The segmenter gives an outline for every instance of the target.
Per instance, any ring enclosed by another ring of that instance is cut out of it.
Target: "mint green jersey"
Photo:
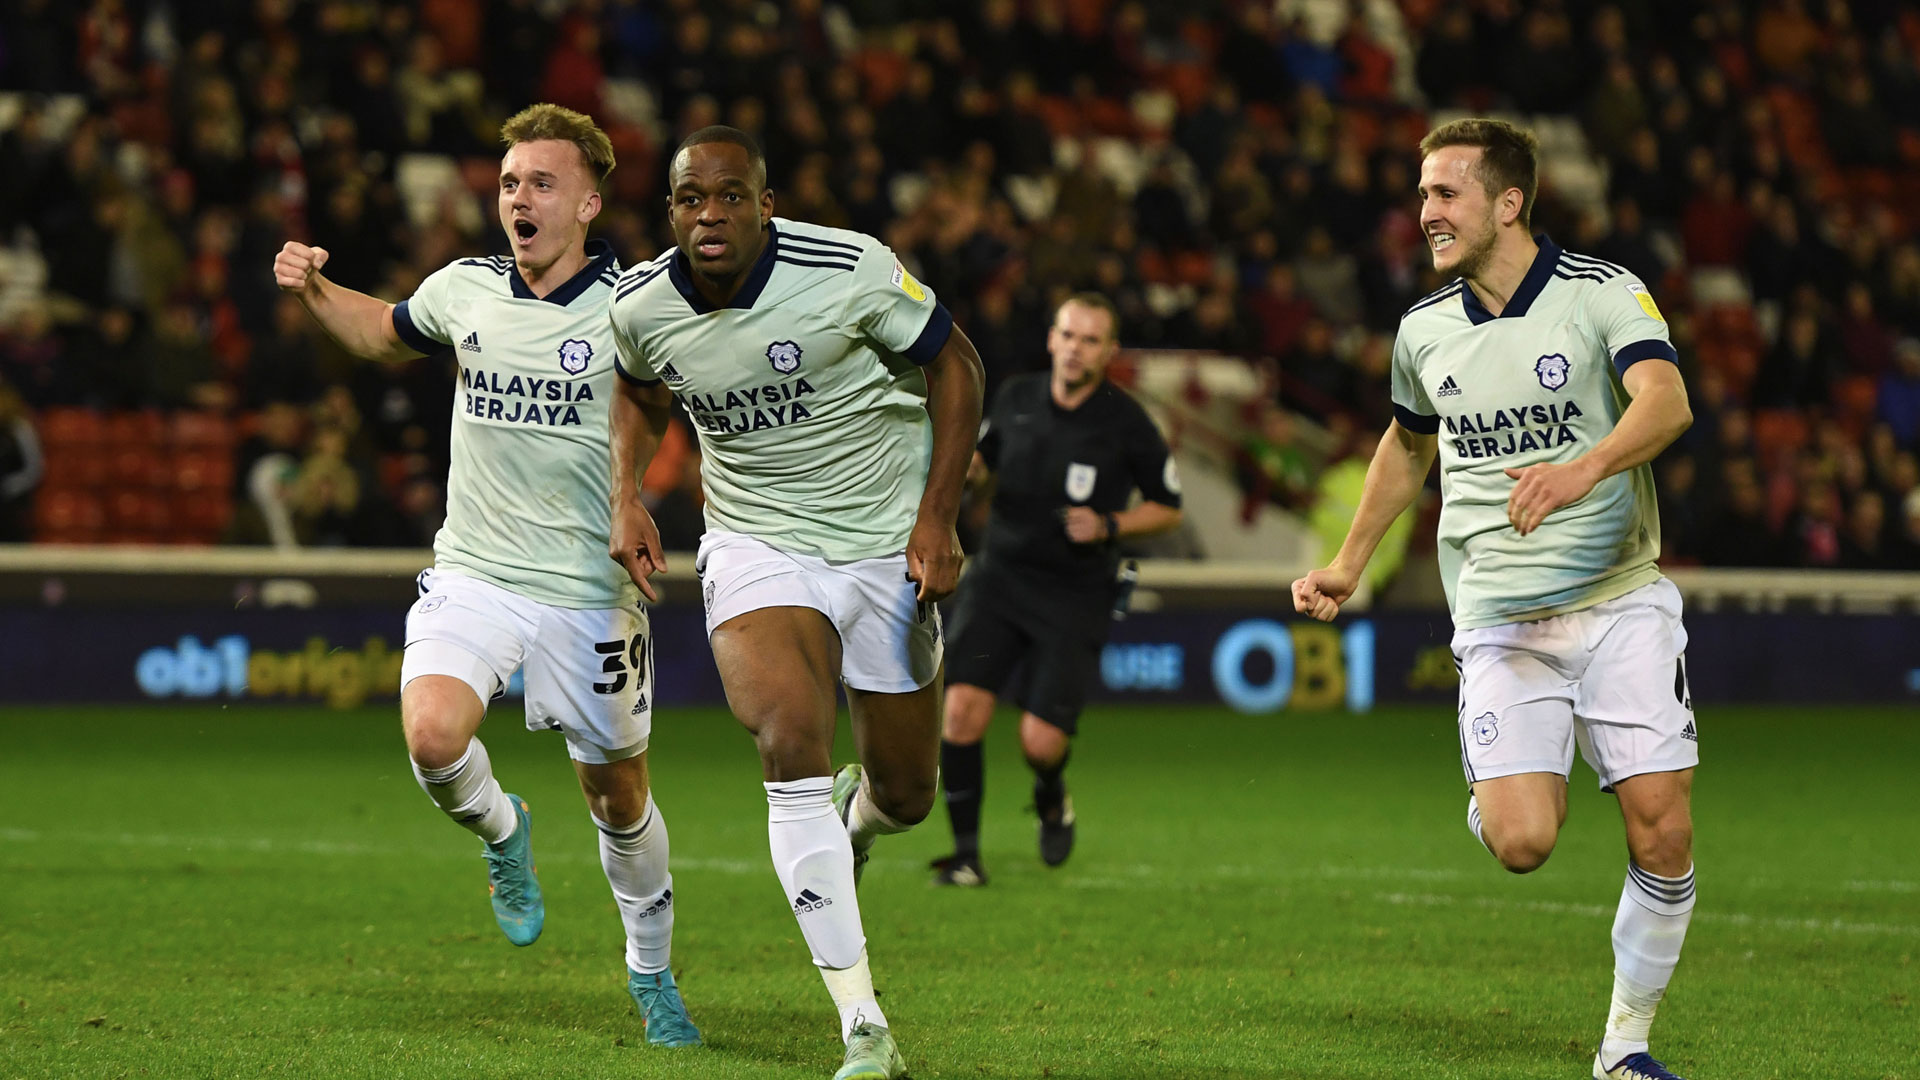
[[[1602,480],[1585,498],[1551,513],[1533,533],[1523,537],[1509,524],[1506,505],[1515,483],[1503,470],[1543,463],[1565,463],[1581,456],[1613,430],[1629,401],[1619,375],[1640,360],[1678,361],[1665,321],[1643,283],[1619,266],[1562,250],[1542,235],[1536,260],[1500,316],[1491,315],[1461,279],[1416,304],[1403,318],[1395,344],[1391,380],[1395,416],[1401,427],[1438,437],[1443,503],[1438,533],[1441,568],[1455,627],[1461,629],[1543,618],[1591,607],[1658,579],[1659,523],[1651,468],[1643,465]]]
[[[686,258],[678,249],[622,275],[611,311],[620,375],[641,384],[665,383],[685,408],[700,437],[708,528],[746,534],[781,549],[840,562],[881,557],[904,551],[927,480],[932,438],[923,372],[951,336],[952,318],[934,296],[907,272],[887,246],[864,234],[774,218],[764,252],[729,305],[716,309],[695,291]]]
[[[589,265],[544,298],[535,298],[508,257],[461,259],[430,275],[394,312],[394,326],[407,346],[427,354],[452,345],[460,367],[454,402],[446,521],[434,539],[435,566],[466,573],[542,603],[569,608],[614,608],[633,603],[638,593],[622,568],[610,559],[610,398],[614,391],[615,353],[605,311],[620,269],[606,242],[588,242]]]

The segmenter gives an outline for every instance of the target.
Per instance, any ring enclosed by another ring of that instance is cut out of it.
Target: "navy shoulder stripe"
[[[665,267],[661,266],[648,273],[638,276],[625,278],[616,288],[616,300],[623,299],[659,277],[665,271]]]
[[[1464,285],[1456,282],[1455,285],[1431,295],[1409,308],[1403,315],[1402,319],[1424,308],[1432,306],[1458,295],[1464,289]]]
[[[458,265],[471,266],[487,269],[501,276],[505,276],[510,272],[511,266],[502,265],[493,259],[466,259],[458,261]]]
[[[802,266],[837,270],[847,272],[853,272],[856,267],[852,264],[829,261],[806,260],[794,258],[783,254],[775,257],[777,262],[787,263]]]
[[[788,239],[811,243],[827,247],[844,249],[857,254],[862,250],[859,245],[847,243],[796,231],[789,228],[782,231],[783,242]]]
[[[1583,279],[1604,283],[1611,275],[1603,276],[1598,272],[1592,272],[1565,264],[1556,267],[1554,271],[1554,277],[1568,280]],[[1572,269],[1578,272],[1567,272]]]
[[[1442,294],[1447,292],[1462,284],[1462,279],[1456,277],[1438,289],[1417,301],[1415,306],[1428,300],[1439,298]]]
[[[780,253],[828,258],[852,264],[857,262],[859,255],[828,248],[816,248],[804,244],[792,243],[789,238],[783,237],[778,247]]]
[[[1625,268],[1610,262],[1568,251],[1561,251],[1561,261],[1571,263],[1583,269],[1591,269],[1599,271],[1609,277],[1627,273]]]

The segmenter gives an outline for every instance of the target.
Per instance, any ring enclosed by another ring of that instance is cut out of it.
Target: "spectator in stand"
[[[34,493],[43,478],[45,461],[34,423],[24,400],[4,380],[0,378],[0,543],[23,542],[31,538],[31,524]]]

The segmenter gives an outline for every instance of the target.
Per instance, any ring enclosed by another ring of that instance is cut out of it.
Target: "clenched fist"
[[[330,256],[325,248],[313,247],[291,241],[286,243],[275,258],[274,271],[276,283],[282,290],[297,294],[309,293],[317,289],[319,272]]]

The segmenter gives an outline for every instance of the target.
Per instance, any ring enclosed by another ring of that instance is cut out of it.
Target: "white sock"
[[[1469,828],[1474,837],[1492,854],[1493,850],[1484,837],[1481,815],[1477,803],[1477,796],[1470,794],[1467,819]]]
[[[821,973],[839,1012],[843,1043],[849,1039],[852,1029],[859,1024],[870,1024],[885,1028],[889,1025],[875,998],[867,956],[864,948],[857,963],[846,969],[822,969]]]
[[[861,784],[850,801],[846,829],[854,852],[866,852],[878,836],[906,832],[912,827],[899,822],[878,809],[873,801],[863,775]]]
[[[1630,1055],[1648,1051],[1648,1033],[1656,1011],[1676,967],[1695,902],[1694,873],[1691,865],[1682,877],[1666,878],[1649,872],[1631,862],[1612,933],[1616,963],[1614,991],[1600,1056],[1603,1067],[1610,1069]]]
[[[844,1037],[852,1014],[863,1010],[871,1022],[884,1024],[874,995],[865,956],[865,943],[853,880],[853,853],[846,829],[832,806],[830,776],[764,784],[769,805],[769,839],[773,865],[812,955],[842,1015]]]
[[[429,797],[458,824],[496,846],[511,835],[518,823],[512,804],[491,772],[490,759],[482,743],[474,738],[460,759],[451,765],[438,769],[427,769],[410,759],[414,775]]]
[[[646,975],[669,969],[674,912],[667,827],[651,796],[639,822],[619,829],[593,817],[599,834],[600,859],[626,930],[626,963],[630,970]]]

